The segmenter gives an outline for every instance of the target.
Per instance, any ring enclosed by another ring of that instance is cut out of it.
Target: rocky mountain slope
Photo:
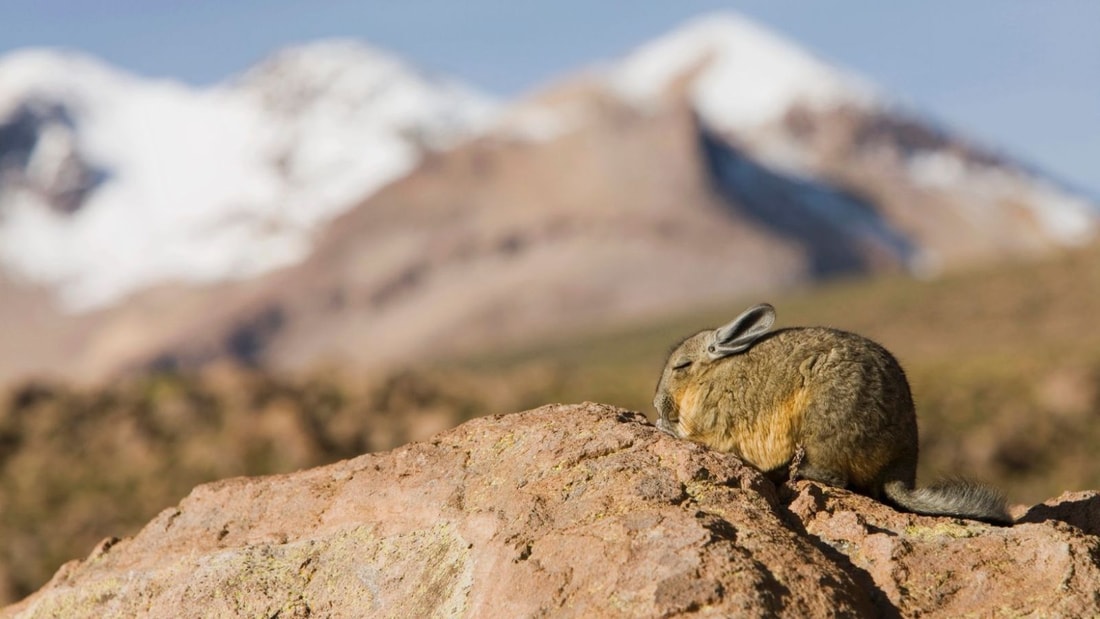
[[[67,563],[40,592],[0,612],[7,617],[190,616],[501,616],[637,616],[728,615],[769,617],[1030,615],[1087,616],[1100,612],[1096,597],[1100,574],[1093,558],[1100,547],[1100,499],[1095,492],[1073,494],[1018,512],[1019,522],[1010,528],[901,513],[868,498],[806,482],[778,489],[735,458],[663,435],[636,413],[597,404],[547,406],[527,413],[478,419],[424,442],[299,473],[262,478],[238,478],[198,487],[176,507],[166,509],[132,539],[104,539],[85,560]]]
[[[938,126],[860,80],[736,16],[716,16],[691,23],[613,63],[582,72],[523,100],[496,108],[464,89],[420,76],[389,57],[346,43],[286,51],[233,82],[196,94],[167,84],[141,85],[101,105],[93,87],[17,87],[7,100],[0,160],[0,250],[10,271],[0,329],[28,331],[38,351],[0,350],[0,375],[44,370],[89,378],[133,368],[193,366],[228,357],[256,365],[291,368],[329,361],[375,367],[433,359],[546,335],[643,320],[758,291],[775,290],[834,276],[899,271],[925,276],[977,262],[1035,255],[1095,238],[1098,208],[1023,165]],[[126,105],[159,113],[153,126],[192,141],[171,143],[152,133],[133,138],[144,150],[122,153],[128,141],[96,142],[103,134],[130,135],[104,119],[129,118]],[[20,308],[44,293],[68,299],[71,307],[100,306],[75,318],[47,305],[33,324]],[[180,100],[194,101],[186,123],[171,123],[165,110],[181,108]],[[100,66],[81,71],[102,83],[118,79]]]

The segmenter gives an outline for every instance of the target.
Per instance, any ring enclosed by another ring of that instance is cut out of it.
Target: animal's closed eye
[[[676,370],[680,370],[686,368],[691,365],[693,361],[686,359],[676,362],[671,369]]]

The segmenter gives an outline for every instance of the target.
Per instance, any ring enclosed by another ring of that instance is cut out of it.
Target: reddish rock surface
[[[477,419],[427,441],[290,475],[232,479],[198,487],[176,507],[165,510],[132,539],[104,541],[86,560],[67,563],[44,589],[0,614],[21,617],[198,616],[301,617],[415,616],[674,616],[684,614],[745,617],[908,616],[946,617],[1011,615],[1098,616],[1100,582],[1100,494],[1074,493],[1028,510],[1013,528],[899,513],[868,498],[806,482],[776,489],[756,471],[727,456],[658,433],[641,415],[605,405],[550,405],[527,413]]]

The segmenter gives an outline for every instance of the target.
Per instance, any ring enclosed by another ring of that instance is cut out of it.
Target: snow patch
[[[671,34],[641,47],[612,69],[608,78],[612,88],[625,98],[640,105],[652,105],[669,87],[672,81],[684,77],[691,69],[700,71],[690,83],[690,94],[699,113],[712,127],[720,129],[750,129],[780,118],[792,105],[801,104],[817,107],[827,107],[845,104],[870,105],[878,98],[873,88],[862,80],[836,69],[755,23],[732,14],[722,14],[693,21]]]
[[[68,307],[79,311],[109,304],[140,287],[171,280],[202,282],[248,277],[298,261],[306,255],[318,227],[414,167],[425,149],[446,147],[490,124],[496,104],[459,83],[424,75],[392,57],[354,41],[323,42],[284,51],[235,80],[202,90],[165,80],[145,80],[116,71],[80,54],[50,50],[23,51],[0,58],[0,126],[21,106],[44,103],[61,107],[71,125],[41,125],[22,182],[0,186],[0,262],[31,280],[54,286]],[[107,173],[73,214],[51,213],[41,191],[74,156]]]
[[[1018,204],[1028,209],[1045,233],[1061,244],[1079,246],[1091,241],[1096,235],[1098,214],[1096,207],[1088,201],[1054,185],[1051,181],[1023,171],[990,166],[964,160],[958,154],[944,151],[922,151],[911,156],[906,165],[911,177],[919,186],[965,196],[964,204],[973,209],[984,205],[987,211],[1006,203]],[[993,213],[976,213],[975,217],[993,216]]]

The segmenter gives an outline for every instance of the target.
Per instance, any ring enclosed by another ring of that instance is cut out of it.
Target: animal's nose
[[[657,419],[655,425],[658,430],[670,435],[676,437],[677,435],[671,424],[662,416]]]

